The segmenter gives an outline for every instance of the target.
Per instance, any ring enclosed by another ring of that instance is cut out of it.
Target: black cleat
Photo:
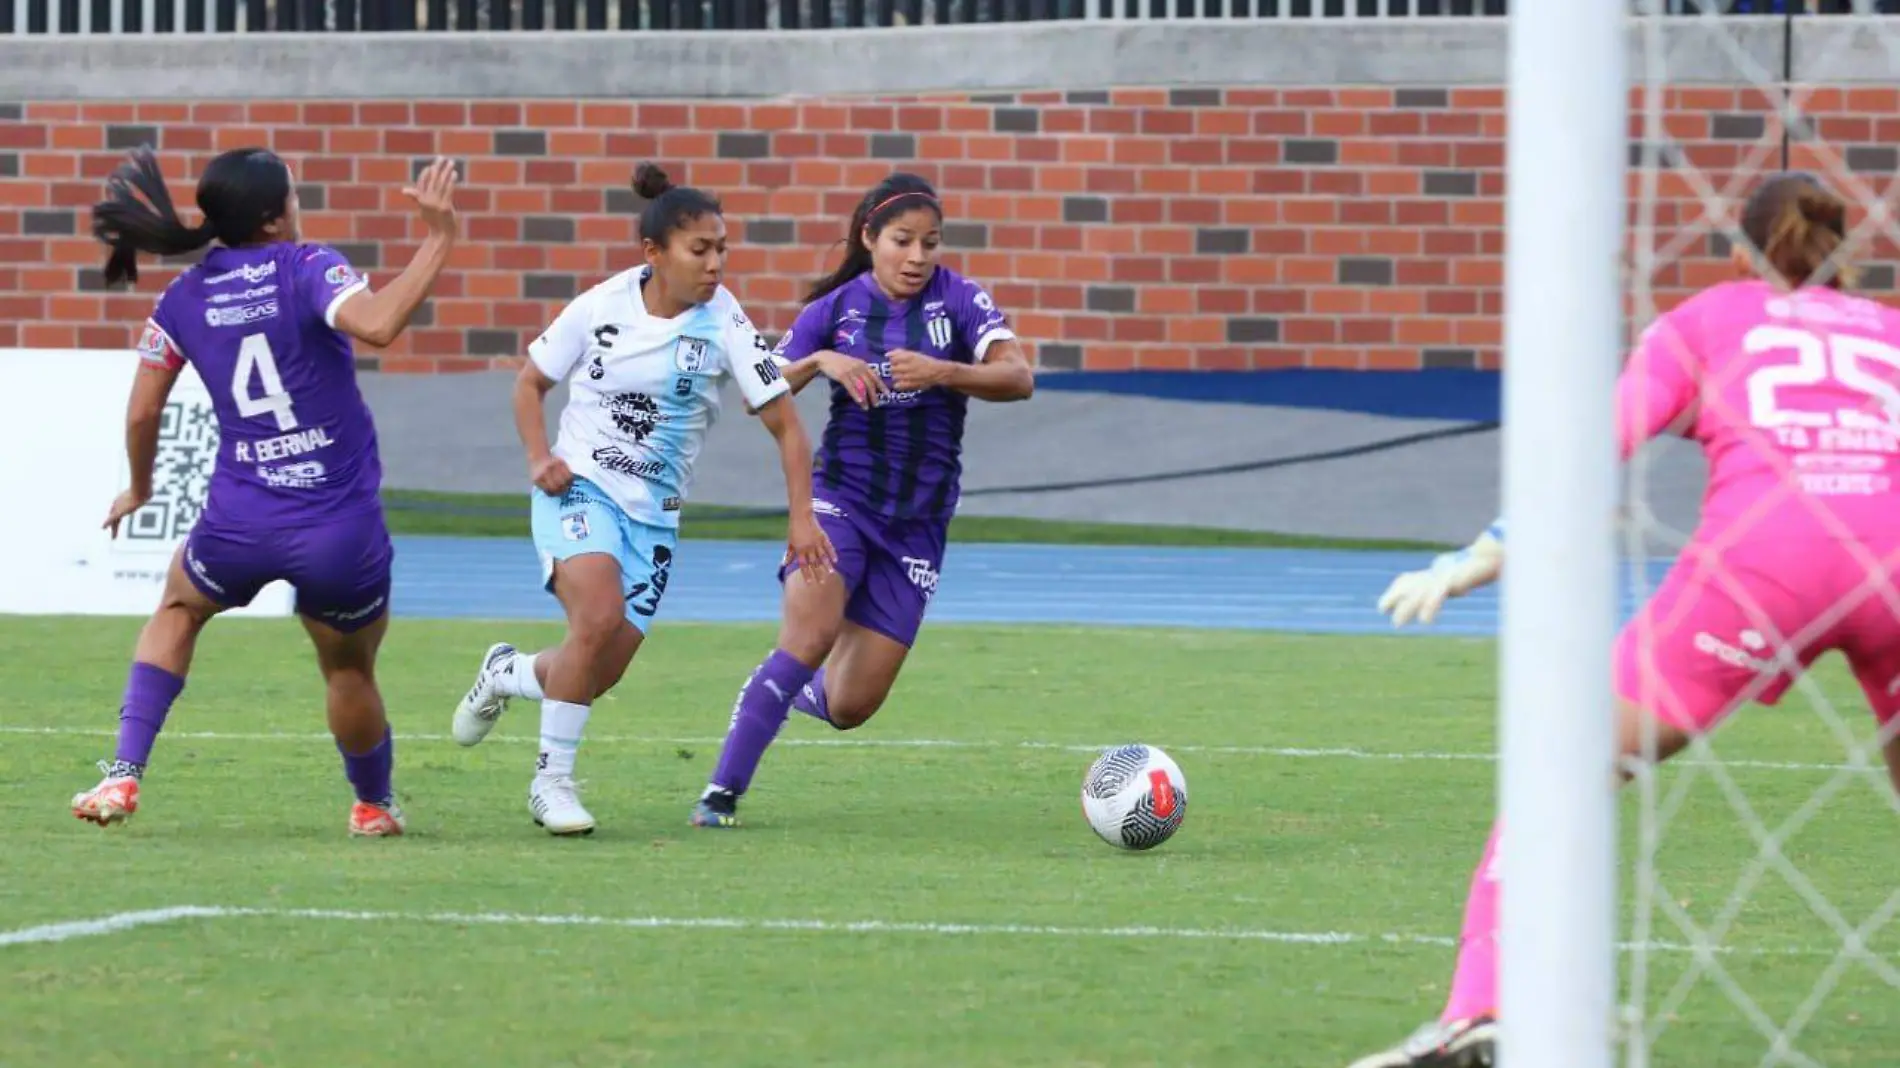
[[[1422,1026],[1400,1046],[1356,1060],[1349,1068],[1492,1068],[1496,1063],[1497,1020],[1490,1015],[1471,1019],[1448,1022],[1435,1021]]]

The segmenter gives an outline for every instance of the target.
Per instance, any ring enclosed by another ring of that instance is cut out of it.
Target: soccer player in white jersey
[[[677,539],[678,518],[705,435],[720,411],[719,385],[735,377],[746,402],[777,439],[790,508],[788,558],[817,581],[830,572],[836,553],[814,517],[810,499],[811,446],[771,352],[721,281],[728,248],[719,202],[700,190],[673,186],[659,167],[642,163],[634,178],[634,190],[649,201],[639,221],[646,264],[617,275],[575,299],[533,344],[514,388],[513,409],[533,479],[530,522],[546,585],[563,606],[569,627],[563,643],[534,655],[505,643],[493,644],[453,717],[452,734],[465,747],[487,736],[511,697],[541,700],[540,744],[528,804],[536,823],[555,835],[591,834],[596,820],[582,805],[573,777],[575,757],[593,701],[617,684],[640,645],[668,585]],[[544,413],[545,395],[564,378],[570,385],[556,444],[549,449]]]

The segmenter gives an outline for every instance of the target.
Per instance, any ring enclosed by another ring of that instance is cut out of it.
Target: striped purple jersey
[[[954,513],[960,490],[962,440],[968,396],[945,388],[889,393],[870,411],[859,407],[841,386],[833,382],[828,423],[814,461],[814,494],[844,497],[860,509],[890,519],[948,520]],[[990,344],[1013,337],[1007,318],[980,285],[940,265],[918,296],[902,301],[886,297],[867,272],[805,307],[774,352],[787,364],[827,349],[871,363],[888,383],[892,377],[887,354],[902,349],[963,364],[980,361]]]

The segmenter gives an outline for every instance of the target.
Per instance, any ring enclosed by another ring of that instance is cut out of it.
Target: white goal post
[[[1612,422],[1623,310],[1621,276],[1628,135],[1628,19],[1620,3],[1536,0],[1511,5],[1509,44],[1502,496],[1510,559],[1503,572],[1500,665],[1501,806],[1505,829],[1500,845],[1500,1064],[1505,1068],[1610,1068],[1614,1060],[1617,878],[1610,650],[1616,618],[1615,524],[1617,467]]]

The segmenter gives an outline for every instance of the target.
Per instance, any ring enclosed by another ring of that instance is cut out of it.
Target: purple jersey
[[[211,249],[202,262],[182,273],[160,297],[139,344],[142,360],[172,368],[191,363],[211,398],[220,427],[220,447],[204,513],[208,521],[225,526],[301,525],[379,509],[381,471],[373,418],[356,385],[351,340],[333,327],[337,307],[369,284],[338,252],[325,246],[279,243],[256,247]]]
[[[829,496],[843,495],[859,508],[889,519],[947,519],[954,513],[960,491],[961,447],[968,397],[945,388],[889,393],[870,411],[859,407],[842,387],[832,382],[829,418],[815,462],[814,491]],[[775,353],[789,363],[827,349],[871,363],[887,382],[892,378],[887,355],[903,348],[931,357],[963,363],[979,362],[990,344],[1013,337],[1006,317],[979,285],[940,265],[919,295],[900,302],[884,295],[868,272],[804,307]]]

